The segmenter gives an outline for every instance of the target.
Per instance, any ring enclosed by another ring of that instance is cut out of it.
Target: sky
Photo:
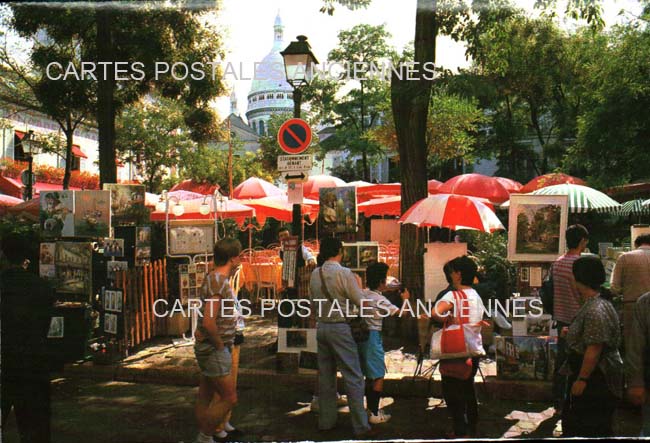
[[[223,25],[225,46],[227,51],[226,61],[238,66],[242,62],[247,77],[252,76],[253,62],[259,62],[271,50],[273,42],[273,24],[278,11],[283,21],[285,46],[299,35],[306,35],[316,57],[321,63],[326,60],[328,52],[336,46],[338,32],[362,23],[374,25],[385,24],[392,37],[390,43],[400,51],[414,38],[415,15],[417,0],[373,0],[369,8],[353,11],[339,5],[333,16],[320,13],[321,0],[222,0],[222,7],[217,16],[217,23]],[[463,45],[443,36],[437,39],[437,64],[452,70],[469,66]],[[604,16],[609,27],[625,18],[617,16],[620,10],[639,11],[638,1],[630,0],[604,0]],[[243,116],[246,110],[247,96],[251,86],[251,80],[234,80],[233,76],[228,76],[229,88],[234,87],[237,96],[239,113]],[[219,114],[225,117],[230,111],[230,99],[225,97],[215,101]],[[516,0],[517,5],[529,11],[533,11],[534,0]]]

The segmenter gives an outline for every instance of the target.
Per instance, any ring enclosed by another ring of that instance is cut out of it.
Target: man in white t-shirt
[[[358,344],[361,367],[366,379],[366,389],[367,407],[370,413],[369,423],[376,424],[387,422],[392,417],[379,408],[385,373],[384,351],[381,333],[382,329],[383,318],[389,315],[396,315],[402,310],[391,303],[381,292],[386,289],[386,280],[389,267],[386,263],[376,262],[369,265],[366,270],[366,277],[368,289],[364,291],[365,298],[361,314],[364,318],[368,326],[369,332],[368,340]],[[404,302],[410,297],[407,289],[399,294]]]

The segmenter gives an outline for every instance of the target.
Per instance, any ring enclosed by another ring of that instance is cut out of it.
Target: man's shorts
[[[369,379],[374,379],[383,378],[385,375],[385,367],[383,343],[381,336],[381,331],[370,330],[368,340],[358,344],[361,366],[364,376]]]
[[[209,341],[205,340],[205,341],[195,343],[194,350],[197,361],[202,374],[207,377],[222,377],[230,374],[232,365],[232,359],[229,347],[225,347],[221,350],[217,350]]]

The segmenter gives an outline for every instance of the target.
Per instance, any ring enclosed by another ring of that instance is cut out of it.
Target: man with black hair
[[[45,280],[27,271],[23,266],[30,246],[25,239],[15,234],[9,234],[2,239],[2,250],[10,265],[0,274],[1,346],[1,394],[2,422],[3,428],[10,412],[14,407],[21,443],[37,442],[50,442],[50,396],[49,359],[47,353],[47,335],[51,319],[54,291]]]
[[[650,234],[642,234],[637,237],[634,242],[636,249],[625,253],[620,256],[617,261],[611,276],[611,289],[613,293],[622,294],[624,306],[624,316],[623,323],[624,331],[629,331],[632,326],[632,322],[634,305],[638,298],[643,294],[650,291]]]
[[[392,417],[379,408],[383,386],[385,371],[384,351],[381,333],[382,329],[383,318],[389,315],[396,315],[402,310],[391,303],[381,292],[387,289],[386,282],[389,267],[386,263],[376,262],[369,265],[366,270],[366,277],[368,289],[364,291],[366,299],[370,301],[365,306],[370,308],[364,310],[363,314],[369,330],[369,336],[367,341],[358,344],[361,366],[366,379],[366,389],[367,407],[370,413],[369,421],[372,425],[386,422]],[[404,302],[409,299],[410,295],[407,288],[399,294]]]
[[[582,252],[586,249],[589,238],[589,234],[586,228],[579,224],[568,226],[565,235],[568,251],[554,262],[551,268],[554,292],[553,305],[553,318],[556,323],[558,332],[570,325],[580,309],[580,295],[576,286],[573,270],[573,263],[580,258]],[[558,370],[564,363],[567,357],[567,347],[565,338],[561,336],[558,339],[557,354],[554,371],[553,385],[556,413],[559,413],[564,401],[566,390],[566,376],[558,374]]]
[[[312,253],[304,244],[301,244],[301,249],[303,258],[305,263],[312,264],[316,265],[316,259]],[[283,240],[290,236],[290,230],[286,227],[282,227],[278,232],[278,238],[280,242],[281,246],[280,253],[280,257],[283,258],[283,253],[282,244]]]
[[[336,374],[338,369],[342,373],[348,399],[353,430],[357,438],[369,437],[370,427],[363,403],[364,391],[364,383],[357,346],[346,318],[349,305],[361,306],[365,296],[354,273],[341,265],[342,255],[342,241],[332,237],[327,237],[321,240],[319,258],[323,265],[313,271],[310,281],[310,292],[317,319],[317,336],[319,379],[319,429],[324,431],[336,427],[337,415]]]

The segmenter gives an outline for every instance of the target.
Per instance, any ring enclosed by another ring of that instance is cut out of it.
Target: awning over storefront
[[[86,154],[81,151],[81,149],[79,145],[73,144],[72,147],[72,153],[74,156],[87,159],[88,158]]]
[[[13,131],[15,132],[16,138],[17,136],[19,140],[22,140],[26,134],[26,132],[20,131],[18,130]]]

